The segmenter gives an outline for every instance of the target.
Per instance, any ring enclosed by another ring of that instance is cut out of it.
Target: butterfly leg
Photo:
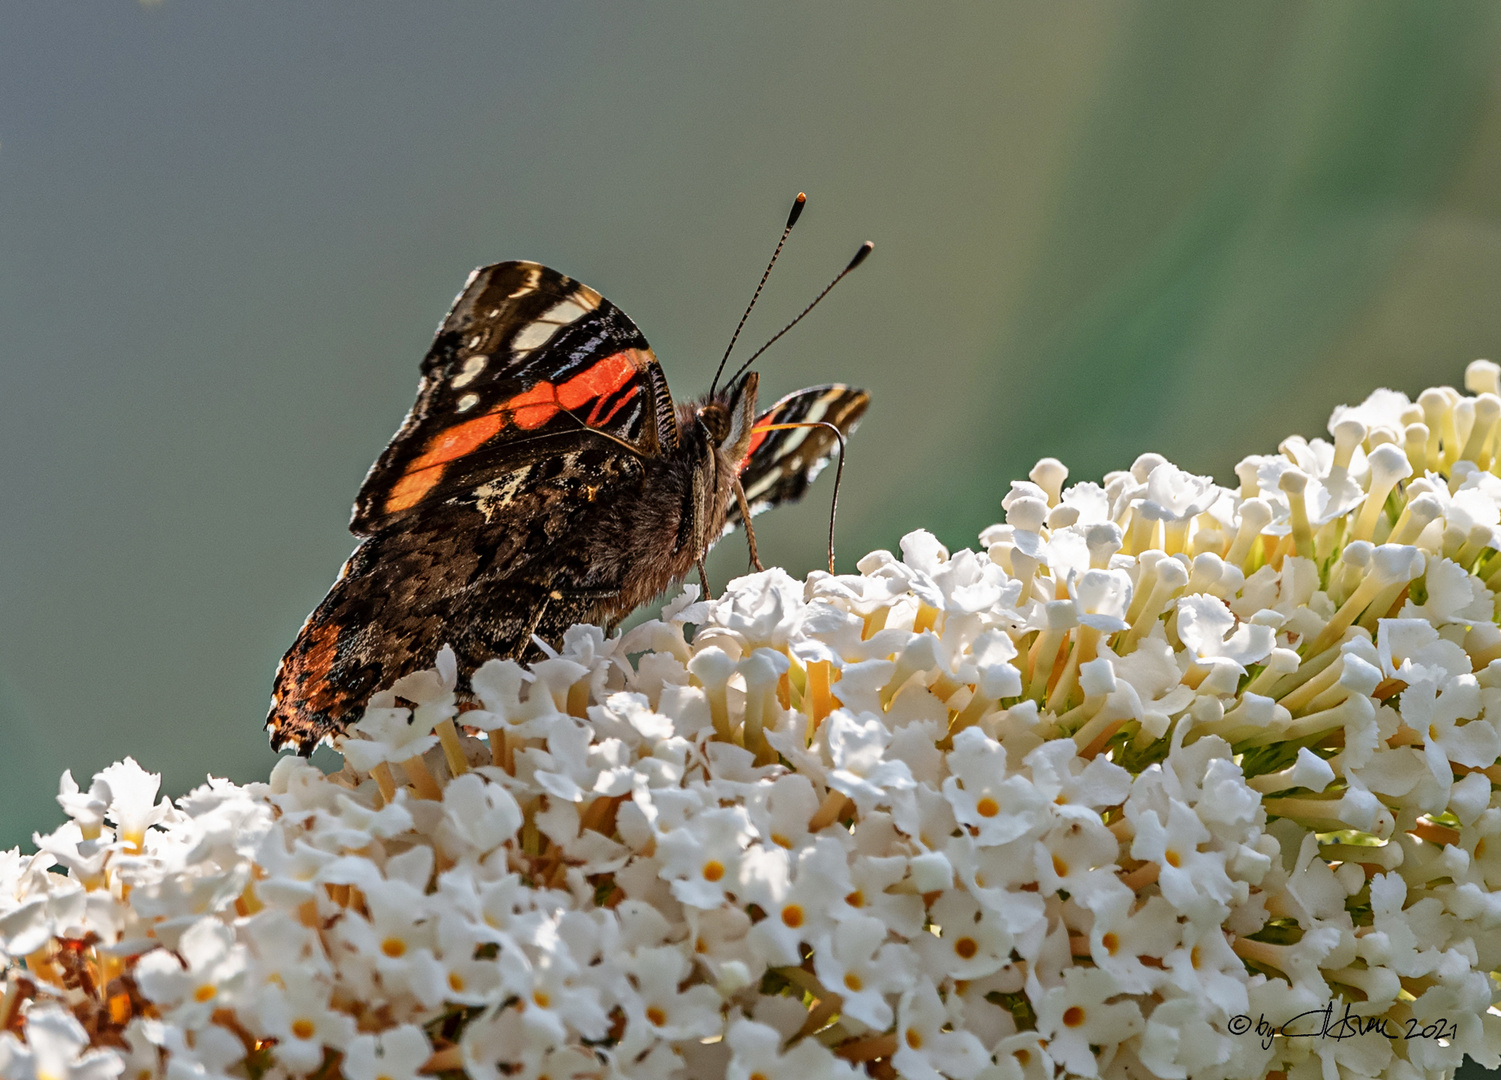
[[[525,654],[532,645],[534,638],[546,611],[556,593],[550,593],[544,597],[533,613],[529,622],[520,638],[520,654]]]
[[[547,640],[556,647],[568,627],[577,623],[597,623],[604,626],[607,615],[613,606],[608,601],[617,600],[621,592],[619,586],[571,587],[556,584],[545,595],[539,608],[532,616],[522,641],[529,644],[535,634]],[[613,626],[605,626],[607,637]]]
[[[705,566],[702,558],[697,560],[697,567],[702,586],[704,599],[709,600],[713,599],[711,590]]]
[[[752,515],[741,482],[737,476],[734,482],[734,491],[742,521],[744,525],[747,539],[751,567],[757,572],[764,571],[764,567],[759,560],[752,522]]]
[[[603,600],[612,599],[620,595],[621,589],[617,587],[599,587],[597,588],[573,588],[561,590],[558,599],[563,598],[585,600]]]

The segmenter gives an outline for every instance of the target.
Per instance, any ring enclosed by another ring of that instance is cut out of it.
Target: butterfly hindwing
[[[552,640],[575,621],[593,621],[598,595],[578,588],[589,578],[592,560],[574,544],[600,510],[588,489],[633,492],[641,485],[641,461],[607,442],[600,441],[514,470],[504,481],[504,507],[488,515],[485,500],[437,504],[365,540],[347,562],[327,596],[310,615],[277,671],[272,725],[274,745],[294,744],[305,750],[359,716],[367,698],[405,674],[430,666],[436,647],[448,643],[456,652],[464,690],[470,673],[489,657],[522,655],[535,633]]]
[[[755,432],[749,453],[741,466],[740,477],[752,515],[800,498],[839,447],[837,438],[828,428],[814,426],[784,430]],[[867,392],[838,383],[802,389],[784,397],[756,418],[755,429],[770,424],[826,422],[847,436],[854,431],[869,402]],[[730,508],[729,523],[738,524],[741,519],[737,505]]]
[[[656,455],[678,438],[673,405],[659,366],[644,337],[624,313],[592,289],[538,263],[505,262],[475,270],[445,317],[425,358],[416,401],[396,435],[370,471],[358,495],[350,528],[358,535],[370,536],[406,517],[419,506],[472,498],[475,485],[573,447],[614,439],[643,456]]]

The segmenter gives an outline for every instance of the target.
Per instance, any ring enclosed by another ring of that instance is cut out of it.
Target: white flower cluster
[[[1477,361],[1460,392],[1379,393],[1331,420],[1332,441],[1289,439],[1275,455],[1246,459],[1233,491],[1146,454],[1129,471],[1065,488],[1066,469],[1045,459],[1005,497],[1006,521],[982,535],[985,550],[950,553],[923,531],[861,561],[856,575],[757,573],[706,603],[691,589],[657,619],[616,638],[578,626],[557,653],[528,666],[491,660],[473,676],[478,707],[457,704],[452,653],[372,700],[334,777],[285,757],[263,785],[213,781],[171,806],[133,760],[102,771],[85,793],[65,775],[60,801],[71,819],[28,854],[0,854],[0,1075],[9,1080],[197,1078],[659,1078],[665,1080],[1192,1078],[1438,1077],[1470,1057],[1501,1065],[1501,1014],[1491,1011],[1501,940],[1501,644],[1494,591],[1501,579],[1501,368]]]

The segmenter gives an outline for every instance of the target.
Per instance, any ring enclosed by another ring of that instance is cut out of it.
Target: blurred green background
[[[178,794],[210,774],[262,778],[273,762],[261,726],[276,661],[353,546],[345,526],[356,487],[408,407],[431,332],[472,266],[506,258],[538,258],[598,288],[632,315],[652,342],[679,397],[703,390],[799,188],[810,205],[744,339],[759,345],[870,237],[876,256],[759,365],[768,395],[835,378],[868,386],[875,400],[852,449],[838,522],[843,565],[921,525],[958,547],[999,516],[1006,484],[1046,453],[1092,479],[1150,449],[1227,481],[1238,457],[1323,428],[1331,407],[1379,387],[1458,382],[1467,360],[1501,353],[1501,24],[1496,3],[698,4],[248,4],[171,0],[156,5],[5,3],[0,50],[0,847],[57,822],[56,783],[132,753]],[[799,574],[820,564],[828,481],[807,504],[760,520],[761,550]],[[713,563],[719,581],[744,567],[744,546],[728,543]]]

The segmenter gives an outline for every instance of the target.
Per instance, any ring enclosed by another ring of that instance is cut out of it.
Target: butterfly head
[[[755,414],[756,396],[758,377],[755,372],[749,372],[698,405],[694,417],[712,446],[728,452],[736,462],[748,451]]]

